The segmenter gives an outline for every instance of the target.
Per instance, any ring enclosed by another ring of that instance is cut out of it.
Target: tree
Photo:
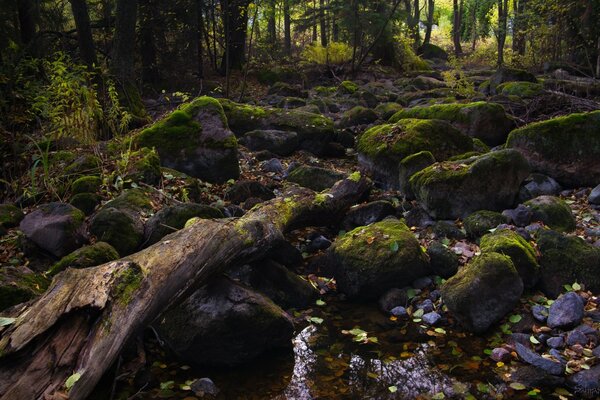
[[[455,53],[456,57],[462,54],[461,39],[461,29],[463,6],[463,0],[457,0],[453,0],[453,26],[452,33]]]
[[[498,14],[498,19],[497,42],[497,65],[501,67],[504,63],[504,47],[506,39],[507,31],[508,7],[508,0],[497,0]]]
[[[123,84],[135,81],[134,67],[135,47],[135,32],[137,17],[137,0],[117,0],[115,32],[113,42],[113,48],[111,64],[111,71],[116,78]]]
[[[92,34],[90,21],[87,4],[86,0],[70,0],[73,15],[77,32],[80,56],[83,62],[90,68],[97,64],[96,52]]]
[[[290,2],[292,0],[283,0],[284,27],[284,49],[287,56],[291,55],[291,25]]]
[[[426,29],[424,41],[424,44],[428,44],[430,43],[433,24],[435,3],[435,0],[427,0],[427,12],[428,10],[427,16]]]
[[[20,30],[20,36],[21,42],[24,46],[29,48],[30,53],[35,53],[35,49],[33,48],[36,31],[36,5],[34,0],[17,0],[18,17]]]
[[[235,69],[240,70],[245,62],[245,47],[247,32],[248,15],[247,10],[251,0],[220,0],[223,13],[223,22],[225,41],[225,49],[221,65],[221,73],[226,76],[230,69]]]

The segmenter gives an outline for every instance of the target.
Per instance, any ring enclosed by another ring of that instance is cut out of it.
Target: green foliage
[[[453,56],[449,56],[449,63],[450,69],[442,72],[442,76],[448,87],[452,88],[460,96],[468,98],[474,96],[476,93],[473,82],[466,77],[461,61]]]
[[[306,47],[301,56],[304,60],[322,65],[339,65],[348,62],[352,59],[352,48],[347,44],[339,42],[331,42],[325,47],[316,43]]]

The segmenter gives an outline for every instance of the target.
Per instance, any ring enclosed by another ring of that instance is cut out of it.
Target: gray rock
[[[283,165],[279,159],[275,158],[271,158],[271,159],[263,162],[262,165],[262,170],[266,172],[276,173],[277,174],[281,174],[285,171]]]
[[[559,337],[552,337],[547,340],[546,343],[549,347],[557,349],[560,348],[564,347],[564,340],[562,336],[557,336]]]
[[[600,365],[596,365],[588,370],[583,370],[570,377],[568,382],[573,389],[576,395],[581,397],[590,399],[597,398],[600,394]]]
[[[406,308],[405,308],[401,306],[397,306],[390,310],[390,313],[394,316],[398,317],[398,318],[402,317],[406,317],[408,314]]]
[[[543,323],[546,322],[548,315],[548,309],[545,307],[541,305],[536,305],[532,306],[532,314],[536,320]]]
[[[432,271],[434,274],[446,279],[455,275],[458,270],[459,263],[459,259],[458,255],[439,242],[432,242],[427,249],[427,253],[430,259],[430,263]]]
[[[220,391],[219,389],[210,378],[202,378],[194,381],[190,386],[195,395],[200,397],[211,396],[216,397]]]
[[[597,185],[597,186],[593,188],[588,198],[588,202],[591,204],[598,205],[600,205],[600,185]]]
[[[397,288],[392,288],[385,292],[380,298],[378,303],[382,311],[387,312],[398,306],[407,306],[409,299],[408,292],[409,288],[405,288],[401,289]]]
[[[584,346],[588,343],[588,339],[586,335],[582,332],[578,330],[573,330],[567,334],[567,338],[566,343],[568,346],[572,346],[578,344]]]
[[[422,321],[427,324],[432,326],[437,324],[440,321],[441,317],[437,312],[431,312],[424,314],[422,317]]]
[[[345,174],[332,170],[319,167],[305,166],[300,166],[290,172],[287,178],[288,181],[299,184],[301,186],[317,191],[321,191],[330,188],[338,181],[345,178]]]
[[[529,388],[549,388],[553,389],[564,384],[564,379],[565,378],[548,374],[546,371],[531,365],[519,366],[511,375],[511,379],[512,381],[521,383]]]
[[[559,297],[550,307],[547,323],[550,328],[569,328],[577,325],[582,321],[584,314],[584,304],[580,296],[573,292],[569,292]]]
[[[560,185],[551,177],[541,174],[535,173],[526,178],[519,192],[519,201],[523,202],[542,195],[557,195],[562,189]]]
[[[432,285],[433,283],[432,279],[429,277],[421,277],[423,278],[419,278],[412,283],[412,287],[413,287],[417,289],[424,289]]]
[[[251,150],[254,151],[266,150],[271,152],[280,156],[288,156],[299,148],[300,142],[296,132],[277,130],[255,130],[246,133],[240,141],[243,144]]]
[[[257,198],[264,201],[269,200],[275,197],[274,192],[257,181],[247,180],[243,180],[234,183],[231,187],[227,189],[224,195],[224,200],[229,201],[234,204],[240,204],[250,198]]]
[[[434,310],[434,306],[432,301],[430,299],[426,299],[416,305],[417,310],[418,309],[421,309],[425,312],[423,313],[428,313]]]
[[[506,217],[516,226],[522,227],[527,226],[530,222],[532,217],[532,213],[530,209],[522,204],[520,204],[514,209],[508,209],[503,211],[502,214]]]
[[[490,356],[494,361],[501,362],[506,362],[510,361],[512,357],[510,351],[502,347],[498,347],[493,349],[492,352]]]
[[[531,350],[527,347],[520,343],[515,343],[515,349],[521,360],[529,364],[541,369],[550,374],[558,376],[564,374],[564,366],[561,364],[544,358]]]
[[[347,213],[346,216],[342,222],[342,228],[347,231],[351,230],[359,226],[366,226],[384,219],[385,217],[396,214],[396,208],[389,202],[384,200],[380,200],[352,207]]]

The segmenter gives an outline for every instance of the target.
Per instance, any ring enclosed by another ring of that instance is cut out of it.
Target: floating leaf
[[[509,321],[514,324],[515,324],[521,321],[522,320],[522,316],[518,314],[514,314],[509,317]]]
[[[67,390],[70,390],[74,385],[81,377],[82,376],[78,373],[74,373],[68,378],[67,379],[65,383],[65,386]]]
[[[517,382],[514,382],[509,385],[512,389],[519,391],[527,389],[526,388],[526,386],[521,383]]]
[[[17,320],[14,318],[0,317],[0,327],[7,326],[12,324]]]
[[[391,393],[396,393],[398,389],[397,386],[389,386],[388,389]]]

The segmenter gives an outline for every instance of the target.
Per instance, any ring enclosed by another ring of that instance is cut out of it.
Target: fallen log
[[[14,311],[15,322],[0,332],[0,400],[59,399],[84,399],[89,395],[102,376],[117,358],[127,341],[151,323],[164,310],[183,299],[213,276],[230,266],[260,259],[269,249],[284,240],[283,233],[297,228],[314,225],[322,226],[340,218],[347,208],[365,198],[370,188],[368,180],[355,173],[348,178],[338,182],[328,191],[316,194],[308,189],[292,188],[284,196],[259,205],[239,219],[215,220],[203,220],[166,237],[158,243],[123,259],[87,269],[68,269],[56,276],[47,292],[34,302]]]

